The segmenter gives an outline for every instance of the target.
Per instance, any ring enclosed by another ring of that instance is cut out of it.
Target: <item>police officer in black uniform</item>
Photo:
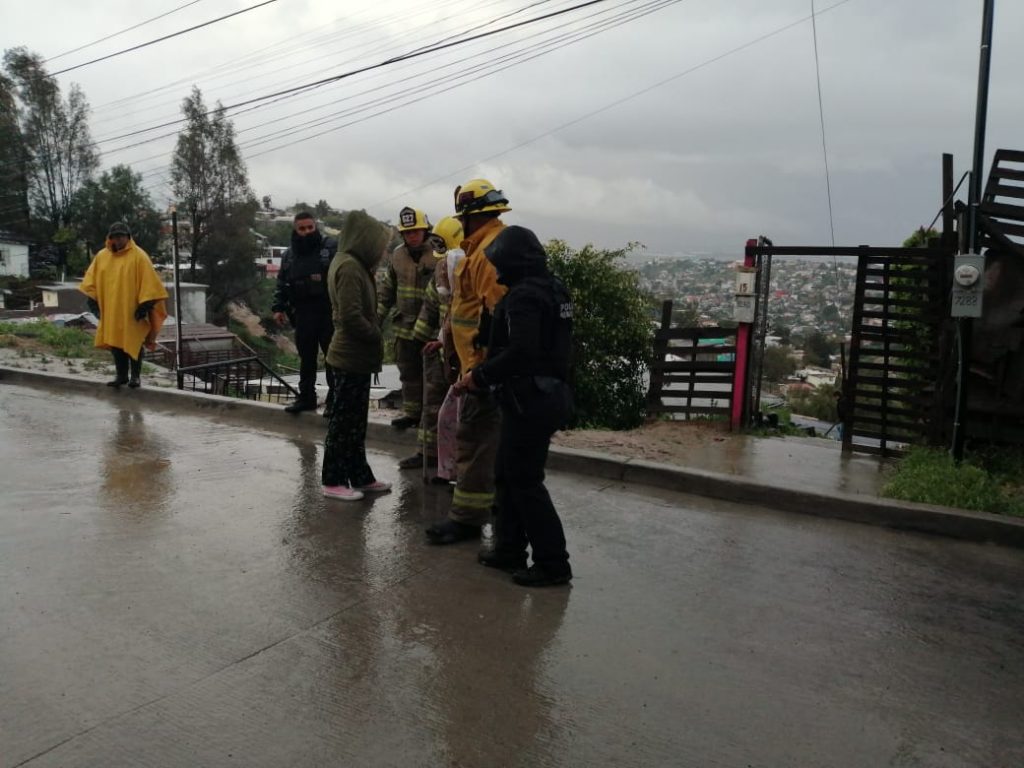
[[[534,232],[519,226],[508,226],[484,252],[497,271],[498,282],[510,288],[492,317],[488,358],[462,377],[457,386],[467,390],[497,388],[503,412],[496,468],[497,507],[494,550],[480,552],[478,559],[482,564],[512,572],[514,582],[526,586],[547,586],[568,583],[572,577],[562,524],[544,484],[545,467],[551,436],[570,420],[571,394],[568,382],[572,341],[572,302],[564,285],[547,270],[547,255]],[[527,544],[532,551],[533,566],[527,568]]]
[[[320,234],[314,216],[306,211],[295,214],[290,248],[283,255],[272,306],[272,311],[277,322],[283,326],[286,319],[295,327],[295,341],[300,360],[299,398],[284,408],[291,413],[317,409],[316,383],[318,348],[326,355],[334,331],[330,299],[327,287],[327,272],[337,249],[337,240]],[[334,375],[330,367],[326,366],[328,393],[324,415],[328,417],[334,401]]]

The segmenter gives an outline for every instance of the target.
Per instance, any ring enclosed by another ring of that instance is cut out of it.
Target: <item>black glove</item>
[[[156,302],[155,300],[140,303],[134,313],[134,320],[139,321],[146,319]]]
[[[99,303],[95,299],[87,298],[87,306],[90,311],[94,314],[97,319],[100,319],[101,316]]]

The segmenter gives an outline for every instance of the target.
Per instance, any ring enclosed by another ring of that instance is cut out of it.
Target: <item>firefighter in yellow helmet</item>
[[[504,295],[506,288],[498,284],[496,271],[484,254],[484,250],[504,228],[499,216],[510,209],[508,199],[487,180],[473,179],[455,189],[455,213],[463,225],[465,238],[460,245],[466,254],[455,269],[449,318],[461,376],[484,361],[490,314]],[[429,543],[444,545],[480,537],[481,526],[488,521],[495,498],[495,465],[501,414],[496,398],[489,390],[481,389],[464,394],[456,440],[457,483],[448,518],[431,525],[426,532]]]
[[[422,343],[414,338],[414,326],[424,298],[426,288],[433,275],[436,263],[433,247],[429,238],[430,224],[425,212],[405,206],[399,213],[398,229],[403,241],[391,254],[378,287],[378,316],[381,323],[394,310],[393,326],[395,333],[395,358],[399,371],[402,388],[402,415],[391,422],[396,429],[405,429],[419,425],[421,416],[423,393],[423,372]],[[417,468],[423,465],[422,454],[418,453],[399,462],[400,468]]]

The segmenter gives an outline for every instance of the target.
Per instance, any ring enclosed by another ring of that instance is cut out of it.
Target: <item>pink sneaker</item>
[[[351,489],[347,486],[322,486],[322,495],[328,498],[346,501],[355,501],[363,498],[363,494],[358,490]]]
[[[392,486],[391,483],[376,481],[370,484],[362,486],[358,486],[354,489],[358,492],[381,493],[390,491]]]

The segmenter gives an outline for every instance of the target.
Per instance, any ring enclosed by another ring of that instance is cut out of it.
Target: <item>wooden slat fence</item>
[[[668,414],[679,415],[683,418],[729,416],[733,394],[733,377],[735,366],[735,330],[716,327],[683,328],[672,326],[672,302],[666,300],[663,304],[661,327],[655,334],[653,359],[650,368],[650,386],[648,391],[647,408],[649,415]]]

